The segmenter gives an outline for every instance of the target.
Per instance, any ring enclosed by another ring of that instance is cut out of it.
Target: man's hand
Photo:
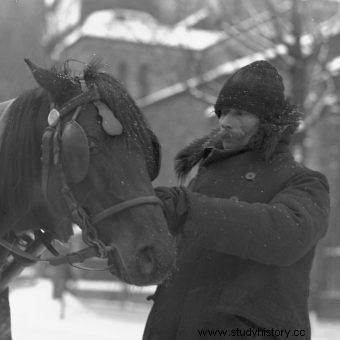
[[[164,205],[163,211],[167,221],[169,230],[173,235],[175,235],[181,232],[185,223],[187,217],[188,209],[186,190],[182,187],[164,187],[163,186],[154,188],[157,197],[161,199]]]

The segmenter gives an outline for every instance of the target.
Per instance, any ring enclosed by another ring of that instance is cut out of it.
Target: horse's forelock
[[[88,67],[84,72],[84,78],[90,85],[95,84],[101,96],[105,102],[112,111],[123,126],[124,134],[128,140],[128,142],[137,143],[142,146],[148,167],[153,169],[152,174],[153,179],[158,175],[160,162],[160,145],[158,139],[152,132],[143,114],[122,84],[109,74],[98,71],[98,64]]]

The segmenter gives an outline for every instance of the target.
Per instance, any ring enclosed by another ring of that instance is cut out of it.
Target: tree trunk
[[[5,290],[0,293],[0,340],[10,340],[12,339],[11,334],[11,328],[10,311],[9,300],[8,293],[9,295],[9,290],[7,287]]]

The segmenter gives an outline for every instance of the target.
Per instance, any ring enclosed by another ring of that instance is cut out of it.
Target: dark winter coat
[[[188,214],[179,248],[177,269],[165,283],[158,287],[143,339],[148,340],[185,340],[206,338],[198,335],[198,330],[213,328],[220,329],[242,327],[262,328],[286,331],[290,331],[289,336],[283,335],[281,339],[310,339],[310,327],[307,303],[309,292],[309,277],[316,244],[327,230],[329,211],[329,190],[326,178],[321,174],[296,163],[285,144],[280,144],[270,161],[266,162],[261,155],[253,151],[230,152],[216,148],[200,150],[204,155],[199,167],[198,173],[187,192]],[[197,150],[186,150],[187,155],[197,154]],[[293,337],[294,330],[303,332],[297,337]]]

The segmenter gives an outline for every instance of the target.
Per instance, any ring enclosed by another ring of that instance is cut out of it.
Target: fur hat
[[[234,108],[244,110],[254,114],[268,121],[276,120],[278,114],[286,109],[286,102],[284,94],[284,86],[282,78],[276,69],[268,61],[261,60],[252,63],[246,66],[241,68],[230,77],[225,84],[219,94],[215,106],[215,112],[219,118],[222,108]]]

